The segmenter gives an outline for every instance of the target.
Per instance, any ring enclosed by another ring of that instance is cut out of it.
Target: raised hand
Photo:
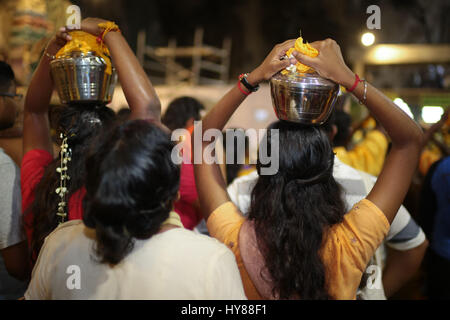
[[[89,17],[82,20],[81,25],[81,30],[89,33],[96,36],[99,36],[103,30],[102,28],[98,27],[98,24],[107,22],[108,21],[103,19],[97,18],[93,18]]]
[[[65,27],[61,27],[58,31],[51,39],[47,45],[46,50],[47,53],[53,56],[69,41],[72,39],[72,38],[68,32],[69,30]]]
[[[283,59],[285,56],[287,50],[294,46],[295,42],[295,39],[291,39],[276,45],[267,56],[263,62],[252,72],[248,79],[251,84],[255,85],[265,80],[269,80],[272,76],[281,70],[287,67],[291,64],[296,62],[295,58],[287,59]]]
[[[345,63],[339,45],[333,39],[328,39],[321,41],[316,41],[309,44],[319,51],[319,55],[313,58],[305,55],[297,51],[293,51],[293,56],[300,62],[314,68],[320,76],[329,79],[346,87],[351,87],[355,80],[355,76]]]

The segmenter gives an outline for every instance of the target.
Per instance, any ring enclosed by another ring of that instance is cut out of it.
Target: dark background
[[[137,32],[143,29],[147,30],[147,44],[154,46],[166,46],[169,38],[176,38],[178,46],[192,46],[195,27],[200,26],[205,28],[204,43],[221,47],[225,36],[232,36],[232,51],[230,76],[233,80],[240,73],[250,71],[257,66],[274,45],[287,39],[298,37],[301,28],[303,38],[310,42],[330,37],[337,41],[345,54],[350,47],[361,46],[360,37],[365,31],[372,31],[376,37],[376,43],[450,43],[450,0],[302,0],[226,0],[188,0],[184,1],[166,0],[145,1],[127,0],[80,0],[71,2],[80,6],[83,17],[96,16],[116,21],[135,51]],[[431,87],[442,87],[442,68],[447,75],[450,70],[449,66],[445,65],[440,69],[432,65],[426,66],[411,66],[406,69],[398,66],[397,74],[407,73],[407,76],[398,76],[397,82],[401,82],[404,87],[424,86]],[[367,30],[366,21],[369,16],[366,12],[367,7],[373,3],[381,7],[381,30]],[[393,86],[389,81],[381,86],[388,87]],[[417,81],[417,76],[422,77],[421,81]]]

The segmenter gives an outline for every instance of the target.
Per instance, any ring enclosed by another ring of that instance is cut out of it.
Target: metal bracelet
[[[56,59],[55,58],[55,56],[50,54],[46,51],[44,53],[45,57],[46,56],[52,60]]]
[[[367,91],[367,83],[365,79],[362,79],[364,80],[360,80],[364,83],[364,88],[363,99],[361,100],[359,100],[359,104],[364,105],[366,103]]]

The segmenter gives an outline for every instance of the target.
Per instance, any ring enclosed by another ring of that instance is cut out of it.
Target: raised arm
[[[131,111],[130,119],[151,119],[160,121],[161,111],[161,107],[159,99],[147,75],[139,63],[135,55],[120,32],[108,32],[103,39],[110,52],[112,60],[117,71],[118,77]],[[97,18],[85,18],[81,24],[81,29],[94,35],[99,36],[103,30],[97,25],[107,21]]]
[[[194,165],[195,176],[197,189],[199,196],[201,210],[203,215],[206,220],[213,211],[222,204],[230,200],[226,190],[227,186],[218,164],[207,164],[202,158],[202,163]],[[239,90],[237,83],[232,89],[225,94],[222,98],[209,112],[203,119],[202,124],[202,133],[209,129],[217,129],[221,131],[232,115],[247,96]],[[265,80],[269,79],[277,72],[290,65],[290,59],[280,60],[285,54],[288,49],[294,46],[295,40],[289,40],[281,44],[276,45],[260,66],[250,73],[247,79],[251,85],[256,85]],[[202,154],[204,149],[210,142],[202,142]],[[246,90],[244,86],[240,86],[242,90]],[[192,144],[195,147],[193,139]]]
[[[422,143],[423,134],[419,126],[387,97],[373,86],[368,83],[365,104],[372,114],[382,125],[391,139],[392,147],[374,187],[367,197],[371,201],[379,207],[384,213],[389,222],[393,220],[407,192],[416,168]],[[319,74],[336,82],[350,89],[355,81],[355,75],[345,64],[338,44],[333,40],[328,39],[310,44],[319,50],[319,55],[315,58],[311,58],[294,51],[294,55],[299,61],[316,69]],[[364,98],[364,84],[360,81],[353,93],[360,100]]]
[[[24,107],[23,134],[23,154],[32,149],[42,149],[52,153],[52,144],[50,136],[50,132],[48,114],[48,110],[53,88],[53,82],[50,73],[50,57],[55,55],[60,48],[64,46],[67,41],[71,39],[65,28],[61,28],[56,35],[52,38],[47,46],[36,70],[34,73],[27,92]]]
[[[442,128],[445,124],[448,118],[450,111],[450,109],[447,109],[441,117],[441,119],[437,122],[424,131],[424,136],[422,148],[425,148],[428,143],[432,140],[436,132],[437,132],[442,129]]]

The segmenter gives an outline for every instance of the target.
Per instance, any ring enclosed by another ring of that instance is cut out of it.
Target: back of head
[[[0,61],[0,92],[7,92],[14,83],[15,79],[14,73],[10,65],[4,61]]]
[[[350,115],[344,111],[342,110],[335,110],[333,116],[334,124],[337,128],[337,132],[335,136],[334,135],[333,144],[335,146],[346,146],[351,132],[352,119]]]
[[[148,239],[158,231],[162,224],[168,217],[177,196],[179,185],[180,168],[171,161],[171,154],[173,146],[169,136],[158,127],[141,120],[135,120],[119,124],[99,138],[94,144],[86,162],[86,194],[84,202],[84,215],[83,219],[87,227],[95,228],[97,237],[96,252],[100,261],[114,265],[120,262],[132,249],[134,239]]]
[[[245,135],[245,131],[240,128],[230,128],[222,132],[224,140],[222,140],[226,158],[225,167],[226,165],[226,177],[228,185],[232,183],[237,176],[245,161],[248,154],[249,141],[248,136]],[[246,150],[244,154],[241,153],[242,149]],[[226,149],[231,147],[233,150]],[[233,154],[233,157],[229,156]]]
[[[0,130],[9,128],[13,126],[16,117],[17,109],[16,105],[12,99],[7,100],[0,96]],[[15,78],[14,73],[10,65],[3,61],[0,61],[0,93],[4,94],[9,93],[11,94],[15,93]]]
[[[170,103],[163,116],[161,122],[168,127],[171,131],[181,128],[185,128],[188,121],[192,118],[194,121],[202,119],[200,114],[201,110],[204,110],[204,106],[195,98],[184,96],[186,97],[181,97],[174,100]]]
[[[72,160],[68,166],[67,174],[70,178],[67,182],[67,186],[68,192],[66,196],[66,201],[68,201],[73,193],[80,189],[85,183],[85,159],[91,142],[103,129],[108,127],[114,123],[115,119],[115,115],[112,110],[104,106],[80,105],[59,106],[52,115],[52,121],[55,127],[56,135],[56,143],[61,144],[63,140],[62,136],[67,138],[67,144],[71,151],[71,156]],[[29,228],[33,230],[31,243],[32,259],[36,258],[45,238],[58,224],[59,218],[56,214],[58,209],[59,197],[55,191],[59,186],[60,178],[56,171],[61,164],[60,157],[56,157],[45,169],[43,176],[35,189],[35,198],[32,204],[25,213],[25,220]],[[31,221],[27,219],[28,214],[32,216]]]
[[[131,109],[130,109],[127,107],[122,107],[117,113],[117,121],[121,123],[127,121],[129,118],[131,114]]]
[[[271,125],[267,133],[269,138],[278,129],[278,141],[268,140],[267,150],[272,151],[272,142],[279,144],[279,172],[273,175],[260,175],[252,193],[249,218],[255,222],[255,230],[268,270],[272,277],[273,291],[274,295],[282,299],[297,297],[304,299],[325,299],[329,298],[325,285],[325,269],[320,256],[320,252],[324,233],[331,226],[341,221],[345,212],[340,188],[332,176],[334,156],[327,134],[323,128],[279,121]],[[258,161],[257,168],[259,172],[263,165]]]

